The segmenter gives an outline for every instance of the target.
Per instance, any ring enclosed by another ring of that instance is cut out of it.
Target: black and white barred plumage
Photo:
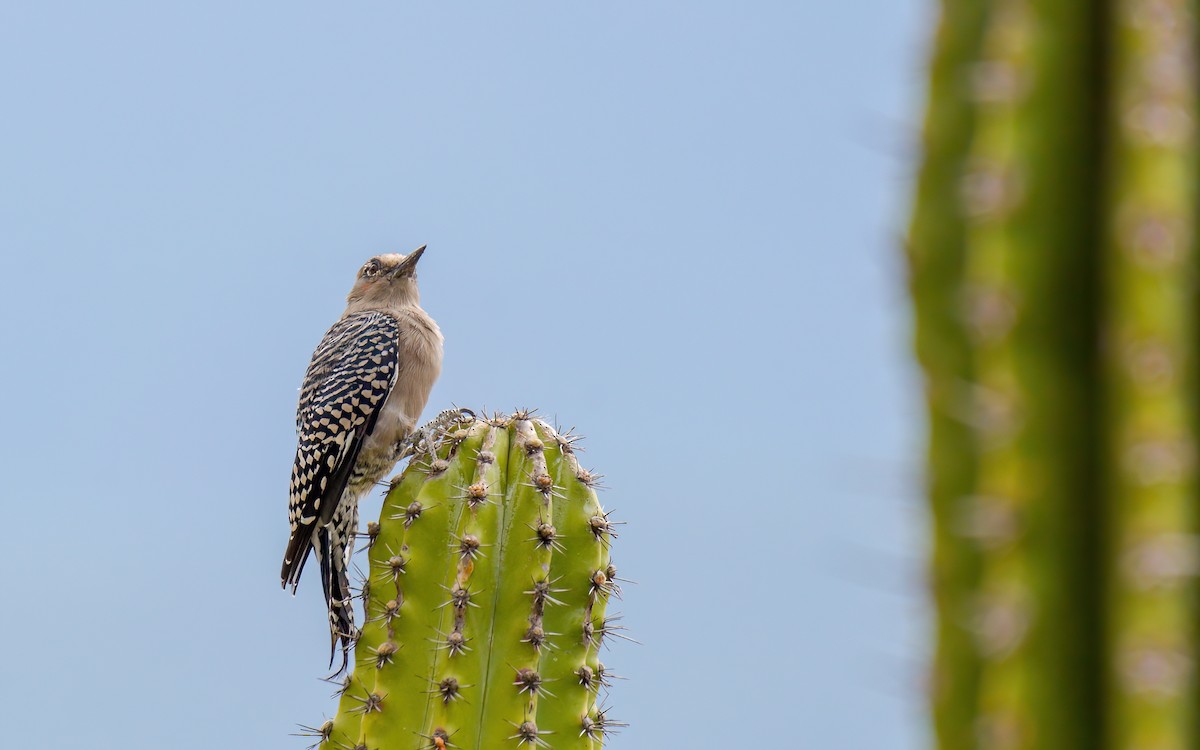
[[[370,488],[373,478],[363,488],[361,476],[355,476],[356,461],[385,401],[395,384],[398,371],[398,324],[394,317],[381,311],[368,311],[343,318],[331,328],[318,347],[304,379],[297,414],[298,447],[291,477],[289,511],[291,533],[282,570],[283,582],[295,589],[310,551],[315,550],[321,574],[321,584],[329,609],[331,630],[346,644],[354,628],[347,566],[358,524],[357,511],[358,495]]]
[[[360,269],[341,319],[331,327],[315,351],[303,381],[296,418],[298,442],[291,478],[289,504],[290,535],[281,572],[282,584],[295,590],[310,552],[316,554],[320,568],[322,588],[328,610],[333,656],[340,640],[345,655],[355,635],[348,566],[358,526],[358,500],[392,470],[425,405],[441,367],[443,338],[436,324],[420,306],[415,267],[424,247],[408,255],[386,254],[372,258]]]

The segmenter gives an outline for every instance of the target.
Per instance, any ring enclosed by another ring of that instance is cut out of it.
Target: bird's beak
[[[404,258],[404,260],[392,271],[391,275],[394,279],[412,275],[415,269],[416,265],[426,248],[426,245],[422,245]]]

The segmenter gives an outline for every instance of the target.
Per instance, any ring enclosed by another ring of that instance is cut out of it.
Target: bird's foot
[[[455,408],[442,411],[435,418],[424,425],[416,429],[399,444],[398,461],[411,456],[432,455],[440,441],[457,426],[475,419],[475,414],[472,410],[464,408]]]

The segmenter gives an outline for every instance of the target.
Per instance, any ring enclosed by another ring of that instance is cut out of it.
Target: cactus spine
[[[1060,749],[1197,748],[1200,742],[1196,712],[1196,397],[1195,348],[1200,341],[1200,310],[1194,294],[1196,185],[1196,5],[1182,0],[981,0],[946,2],[935,54],[923,162],[909,248],[918,356],[925,370],[930,420],[929,489],[934,521],[933,577],[939,624],[932,697],[935,730],[941,748]]]
[[[461,748],[467,750],[530,746],[570,750],[596,750],[618,725],[606,716],[600,693],[608,682],[598,654],[604,639],[618,631],[605,609],[618,584],[608,553],[613,529],[595,494],[596,477],[577,463],[571,439],[525,412],[502,418],[464,418],[409,465],[388,492],[379,522],[368,527],[369,572],[363,587],[366,616],[355,650],[353,671],[343,683],[337,717],[313,732],[322,749],[382,748],[386,750]]]

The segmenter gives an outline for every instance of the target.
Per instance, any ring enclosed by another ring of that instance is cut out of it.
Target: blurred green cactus
[[[608,558],[613,529],[595,494],[596,477],[578,464],[570,436],[559,434],[544,422],[522,412],[507,417],[477,418],[466,414],[419,453],[388,491],[379,522],[368,527],[369,573],[362,589],[367,614],[355,648],[352,672],[344,679],[337,717],[311,732],[325,750],[495,749],[527,746],[596,750],[618,725],[608,717],[599,696],[609,678],[598,656],[603,641],[620,630],[606,614],[607,602],[618,590],[616,571]]]
[[[930,695],[938,746],[945,749],[1164,750],[1200,747],[1200,714],[1196,687],[1197,619],[1197,376],[1200,312],[1195,293],[1196,243],[1197,4],[1181,0],[945,0],[933,58],[922,167],[909,245],[918,357],[925,371],[930,423],[928,489],[934,518],[932,576],[939,628]]]

